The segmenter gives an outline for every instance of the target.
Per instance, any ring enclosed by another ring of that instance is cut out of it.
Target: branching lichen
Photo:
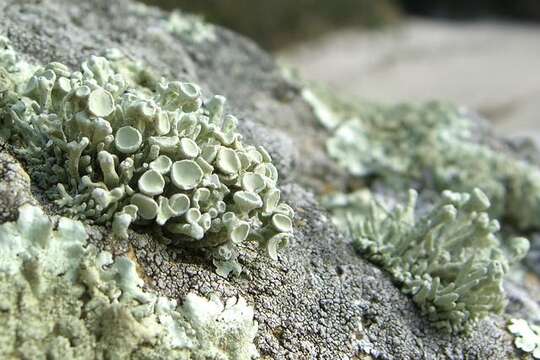
[[[241,270],[237,260],[239,247],[245,240],[253,239],[264,245],[272,259],[277,257],[276,249],[287,244],[292,232],[293,210],[280,201],[280,192],[277,188],[278,174],[270,156],[263,148],[243,144],[241,135],[236,131],[237,119],[231,115],[224,115],[225,97],[215,96],[205,102],[197,84],[163,80],[157,81],[142,67],[125,60],[118,52],[109,52],[108,58],[94,56],[82,63],[80,71],[72,71],[62,64],[54,62],[38,68],[30,78],[20,82],[13,87],[15,94],[5,106],[3,126],[11,132],[12,140],[20,145],[14,150],[27,160],[32,178],[71,217],[101,224],[112,223],[114,234],[126,240],[130,224],[157,224],[165,236],[177,244],[187,244],[211,249],[219,273],[226,277],[231,270],[238,274]]]
[[[506,256],[496,236],[500,224],[488,216],[489,200],[478,188],[470,194],[444,191],[440,202],[425,216],[415,220],[416,192],[411,189],[407,206],[396,205],[391,211],[376,201],[372,201],[366,218],[345,213],[340,216],[347,216],[349,230],[354,239],[354,244],[360,253],[389,272],[395,281],[401,284],[403,293],[409,294],[435,326],[446,331],[457,332],[468,328],[478,320],[492,313],[501,313],[506,302],[502,285],[503,277],[508,270],[510,263],[520,260],[528,252],[529,244],[525,238],[511,238]]]
[[[376,176],[387,184],[403,191],[410,186],[412,181],[423,181],[425,185],[439,191],[447,189],[460,192],[469,192],[476,187],[481,188],[494,203],[489,213],[498,218],[509,219],[521,229],[540,228],[540,170],[524,161],[515,158],[504,152],[495,150],[478,140],[477,128],[470,119],[470,114],[465,109],[437,102],[418,105],[407,104],[392,106],[380,106],[363,103],[344,102],[327,93],[305,90],[303,96],[312,107],[321,124],[332,132],[327,142],[327,150],[330,156],[355,176]]]
[[[532,325],[528,324],[526,320],[520,319],[512,319],[508,326],[508,330],[515,336],[515,346],[519,349],[527,353],[530,353],[534,359],[540,359],[540,326]]]
[[[0,225],[0,330],[0,358],[94,359],[98,358],[117,359],[250,359],[259,356],[253,342],[258,326],[253,320],[253,311],[242,298],[229,300],[224,306],[216,297],[207,300],[192,293],[187,296],[182,306],[177,308],[176,302],[142,289],[143,282],[138,276],[133,262],[124,256],[113,260],[110,253],[97,251],[93,246],[86,244],[87,235],[81,222],[61,217],[56,224],[38,208],[25,205],[20,208],[18,221]]]

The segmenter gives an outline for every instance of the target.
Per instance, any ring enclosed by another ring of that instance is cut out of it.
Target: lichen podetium
[[[245,145],[236,129],[238,119],[232,115],[225,115],[225,97],[217,95],[204,100],[200,87],[194,83],[158,80],[143,66],[124,57],[117,51],[109,51],[105,57],[93,56],[82,63],[79,71],[72,71],[65,65],[55,62],[32,68],[22,74],[23,63],[7,45],[11,55],[0,67],[6,79],[2,110],[4,135],[17,144],[13,150],[27,161],[32,178],[61,209],[65,216],[100,224],[112,224],[114,235],[127,240],[130,224],[158,224],[163,235],[179,245],[186,244],[208,249],[211,253],[219,274],[226,276],[231,272],[238,274],[242,269],[237,260],[240,244],[247,240],[258,241],[273,259],[277,259],[277,250],[287,244],[292,235],[293,209],[280,200],[280,191],[277,187],[278,173],[269,154],[262,146]]]
[[[348,208],[347,201],[326,199],[326,205],[338,219],[337,223],[345,227],[353,237],[353,243],[360,254],[385,269],[400,286],[402,291],[409,295],[436,327],[449,332],[458,332],[469,329],[480,319],[492,313],[501,313],[505,307],[506,299],[502,285],[503,278],[511,265],[525,256],[529,248],[529,240],[519,237],[507,240],[505,250],[496,235],[499,229],[499,222],[490,218],[488,212],[491,203],[480,189],[475,189],[470,193],[443,192],[439,202],[425,215],[417,219],[415,215],[417,192],[410,190],[407,205],[390,208],[366,193],[348,195],[353,199],[364,202],[363,206],[359,204]]]

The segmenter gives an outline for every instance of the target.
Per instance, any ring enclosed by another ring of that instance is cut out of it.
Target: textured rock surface
[[[349,240],[338,233],[325,213],[321,211],[308,188],[322,190],[327,180],[340,177],[339,172],[326,156],[322,145],[324,136],[308,106],[299,95],[299,89],[285,79],[271,58],[250,42],[226,30],[217,29],[215,42],[191,42],[168,33],[165,26],[166,14],[128,1],[88,0],[15,1],[1,0],[0,5],[0,33],[10,38],[14,47],[35,62],[61,61],[73,67],[89,55],[102,53],[104,49],[116,47],[151,66],[158,73],[174,79],[197,81],[205,91],[228,96],[231,112],[238,115],[246,143],[260,143],[268,149],[274,158],[282,180],[283,199],[296,209],[295,240],[275,263],[251,249],[246,249],[239,260],[249,273],[229,280],[217,276],[208,258],[191,250],[171,248],[162,243],[146,228],[134,229],[128,243],[111,244],[104,228],[91,229],[91,241],[102,248],[112,249],[116,253],[126,253],[140,264],[140,274],[161,294],[180,299],[191,290],[205,295],[216,290],[222,297],[241,295],[255,308],[260,331],[256,340],[261,356],[272,359],[350,359],[368,353],[382,359],[450,358],[499,359],[509,358],[513,350],[510,336],[503,331],[504,323],[500,317],[484,320],[470,337],[453,337],[440,334],[423,319],[414,304],[393,285],[387,275],[355,254]],[[0,205],[3,212],[6,206],[30,199],[27,177],[21,175],[16,184],[24,184],[25,190],[2,193]],[[1,170],[2,186],[10,181],[9,171]],[[10,208],[0,219],[3,222],[15,216]],[[17,164],[3,159],[0,164]],[[34,190],[36,198],[41,199],[38,190]]]
[[[6,152],[0,151],[0,222],[12,221],[16,219],[18,214],[17,209],[21,206],[27,203],[32,204],[37,204],[30,192],[30,178],[15,158],[14,158]]]

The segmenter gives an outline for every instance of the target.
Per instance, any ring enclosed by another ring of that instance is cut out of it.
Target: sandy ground
[[[304,78],[324,82],[341,92],[381,102],[393,103],[401,101],[435,99],[446,99],[474,109],[488,117],[502,134],[509,136],[531,135],[540,145],[540,26],[493,22],[440,22],[412,19],[401,26],[384,31],[370,32],[351,30],[334,33],[316,41],[283,51],[277,56],[283,63],[297,68]]]

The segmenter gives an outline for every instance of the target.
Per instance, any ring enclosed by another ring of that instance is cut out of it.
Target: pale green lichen
[[[5,359],[19,358],[76,359],[234,359],[248,360],[259,356],[253,342],[258,326],[253,320],[253,310],[242,298],[230,299],[225,305],[214,296],[209,300],[189,293],[181,306],[177,307],[176,302],[142,289],[143,282],[137,274],[134,263],[126,257],[112,258],[110,253],[97,251],[93,246],[86,244],[87,236],[82,223],[64,217],[54,222],[38,208],[26,205],[19,209],[18,221],[0,225],[0,328],[0,358]]]
[[[181,37],[186,40],[192,41],[198,43],[206,41],[216,41],[217,37],[216,36],[215,30],[213,25],[206,22],[199,16],[185,13],[177,10],[172,12],[166,24],[166,29],[172,33]]]
[[[501,313],[505,307],[506,301],[502,285],[502,280],[510,265],[525,256],[530,245],[525,238],[514,238],[508,241],[508,250],[504,252],[496,234],[499,229],[499,222],[490,219],[487,213],[490,206],[488,198],[478,189],[474,189],[471,194],[446,191],[442,193],[441,201],[428,213],[419,219],[415,218],[416,191],[410,190],[408,204],[404,207],[398,204],[391,210],[373,198],[369,203],[369,211],[361,210],[366,217],[344,211],[336,214],[347,219],[347,227],[354,239],[354,245],[360,253],[389,272],[395,281],[399,283],[403,292],[409,294],[435,326],[446,331],[457,332],[467,329],[477,321],[491,313]],[[333,202],[335,208],[344,202],[338,200]]]
[[[231,115],[224,116],[225,97],[217,95],[204,102],[199,86],[192,83],[157,81],[141,66],[130,62],[114,51],[108,53],[108,58],[94,56],[82,63],[80,71],[72,71],[60,63],[52,63],[37,68],[33,75],[13,87],[12,95],[4,107],[3,126],[17,145],[14,150],[28,162],[32,178],[71,217],[101,224],[112,223],[113,233],[122,238],[128,238],[127,228],[133,223],[144,225],[154,223],[160,225],[164,235],[175,243],[210,248],[219,273],[226,277],[232,269],[237,274],[241,269],[237,261],[238,247],[246,240],[255,240],[267,248],[267,253],[276,259],[275,244],[285,245],[292,234],[292,227],[280,225],[291,222],[294,214],[290,207],[279,202],[280,192],[277,188],[278,172],[264,148],[242,144],[241,135],[236,131],[237,119]]]
[[[514,342],[516,347],[526,353],[530,353],[531,356],[535,359],[540,359],[540,326],[534,325],[529,324],[526,320],[520,319],[512,319],[508,326],[508,330],[516,337]]]
[[[331,212],[333,223],[341,230],[347,232],[349,231],[349,218],[362,218],[369,213],[373,202],[379,201],[373,195],[371,191],[367,189],[361,189],[350,193],[333,193],[322,196],[320,200],[322,206]],[[384,204],[388,207],[389,204]]]
[[[1,67],[0,74],[0,93],[3,91],[27,78],[32,74],[36,67],[23,60],[18,52],[13,49],[7,37],[0,35],[0,63]],[[8,81],[10,82],[10,86],[6,86]]]
[[[470,118],[470,113],[465,109],[438,102],[431,102],[419,105],[407,104],[392,106],[381,106],[338,99],[331,93],[313,90],[304,90],[304,98],[312,107],[321,124],[331,131],[327,144],[328,154],[353,175],[363,177],[369,176],[381,179],[388,185],[401,190],[410,187],[412,182],[422,181],[425,187],[431,187],[438,192],[447,189],[460,192],[469,192],[477,186],[489,196],[493,203],[490,214],[496,217],[508,219],[521,229],[540,227],[540,169],[505,152],[496,150],[478,140],[477,128]]]
[[[342,119],[334,113],[333,109],[319,96],[318,96],[316,92],[309,88],[304,88],[301,93],[302,97],[311,107],[316,117],[321,124],[328,129],[333,129],[341,123]],[[285,73],[286,78],[289,78],[294,80],[294,76],[288,73]]]
[[[6,116],[7,109],[7,105],[17,97],[17,93],[16,93],[18,85],[30,77],[35,70],[35,66],[33,66],[24,61],[18,53],[12,48],[8,39],[4,36],[0,35],[0,119]],[[9,128],[0,125],[0,138],[6,138],[10,133]]]

